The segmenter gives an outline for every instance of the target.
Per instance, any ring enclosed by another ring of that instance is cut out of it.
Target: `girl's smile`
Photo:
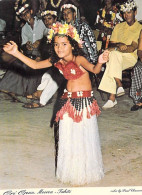
[[[70,61],[73,57],[72,51],[72,47],[67,37],[65,36],[56,36],[54,42],[54,47],[55,51],[59,58],[65,59],[66,61]]]

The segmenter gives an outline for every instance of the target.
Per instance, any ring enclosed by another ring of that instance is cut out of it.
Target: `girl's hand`
[[[16,43],[12,41],[8,42],[5,46],[4,44],[3,50],[7,53],[13,55],[17,52],[15,51],[18,51],[18,47]]]
[[[107,50],[106,50],[99,56],[98,61],[98,63],[102,64],[107,62],[109,59],[109,53],[111,53]]]

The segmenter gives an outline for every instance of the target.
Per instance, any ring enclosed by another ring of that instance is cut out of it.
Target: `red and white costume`
[[[93,95],[93,91],[85,91],[71,92],[65,91],[60,100],[58,100],[56,109],[58,110],[56,116],[56,122],[59,121],[59,129],[58,152],[56,175],[59,180],[64,183],[70,183],[73,185],[82,185],[94,182],[100,180],[104,176],[102,158],[98,129],[97,121],[97,117],[100,113],[96,100]],[[54,65],[57,67],[67,80],[74,80],[78,78],[84,74],[84,73],[75,62],[72,61],[65,65],[59,62]]]

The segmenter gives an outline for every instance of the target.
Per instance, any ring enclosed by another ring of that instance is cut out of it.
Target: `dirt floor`
[[[29,188],[61,188],[74,187],[67,184],[63,184],[57,181],[55,177],[54,156],[54,145],[53,130],[50,126],[50,121],[52,113],[52,109],[57,95],[55,95],[51,104],[43,108],[33,109],[26,109],[22,107],[23,103],[13,103],[11,97],[1,92],[0,95],[0,167],[0,190],[8,189]],[[101,187],[142,186],[142,114],[142,110],[131,112],[130,108],[133,104],[132,100],[127,96],[129,92],[127,88],[126,95],[117,99],[118,105],[110,110],[102,111],[100,116],[98,117],[98,121],[102,151],[104,166],[105,176],[101,181],[81,187]],[[101,98],[99,92],[94,89],[97,100],[100,107],[105,103]],[[104,98],[107,98],[106,94]]]

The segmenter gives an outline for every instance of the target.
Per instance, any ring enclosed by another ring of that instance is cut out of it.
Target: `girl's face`
[[[73,55],[72,52],[72,47],[67,37],[65,36],[55,36],[54,43],[54,49],[59,58],[63,59],[69,61],[67,60],[72,60]]]

